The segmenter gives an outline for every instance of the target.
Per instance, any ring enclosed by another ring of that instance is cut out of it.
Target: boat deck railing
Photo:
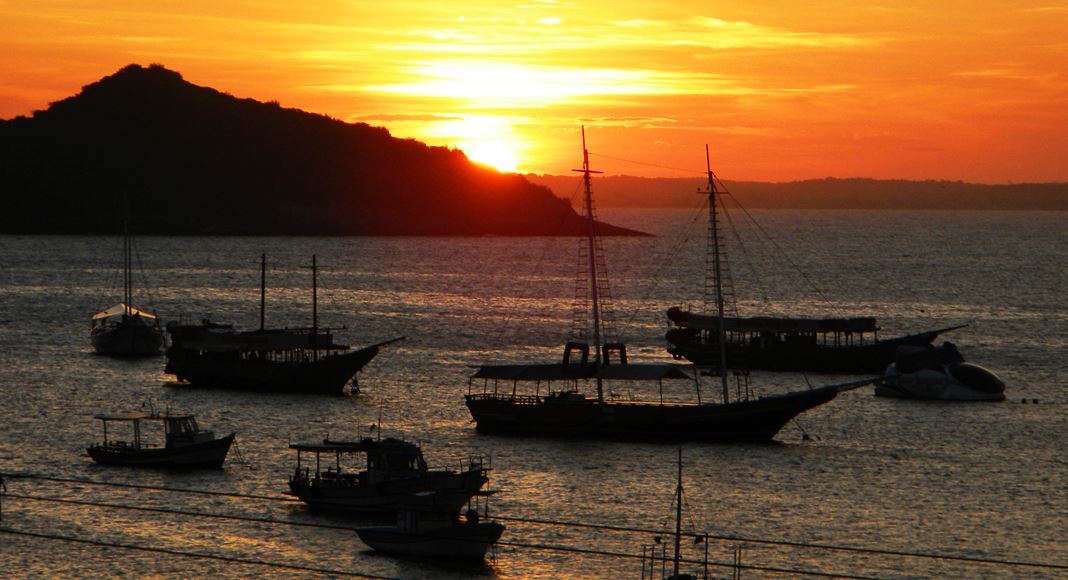
[[[540,405],[546,403],[547,397],[539,395],[526,395],[506,393],[478,393],[466,395],[468,401],[493,401],[504,402],[515,405]],[[660,400],[652,400],[642,399],[632,396],[627,398],[613,397],[607,398],[606,401],[616,405],[651,406],[660,406],[669,405],[673,406],[688,405],[696,406],[701,404],[694,401]],[[584,398],[583,402],[592,404],[596,403],[596,399]]]
[[[474,393],[467,395],[468,400],[482,401],[483,400],[506,401],[515,404],[521,404],[536,405],[544,402],[545,397],[538,395],[526,395],[506,393]]]

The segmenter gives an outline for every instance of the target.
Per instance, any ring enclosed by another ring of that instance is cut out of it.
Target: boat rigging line
[[[672,170],[703,177],[706,175],[706,171],[694,171],[694,170],[640,161],[600,154],[591,153],[590,156],[625,162],[633,164]]]
[[[815,282],[807,275],[803,268],[791,259],[789,253],[784,250],[767,231],[752,215],[729,190],[724,187],[723,193],[730,197],[747,218],[754,225],[776,250],[777,255],[781,256],[804,280],[815,294],[825,303],[830,303],[830,301]]]
[[[725,196],[730,197],[736,206],[770,244],[774,248],[776,256],[780,259],[784,259],[789,267],[797,272],[809,290],[813,293],[825,304],[833,304],[820,288],[798,263],[791,259],[789,254],[775,240],[761,224],[726,186],[717,174],[714,178],[717,185],[717,191]],[[673,170],[688,174],[706,176],[708,172],[675,167],[623,158],[591,153],[591,156],[599,157],[632,164]],[[758,272],[752,265],[749,253],[744,244],[740,243],[747,269],[755,276]],[[740,237],[725,204],[723,204],[723,212],[726,216],[734,239],[740,241]],[[682,236],[682,242],[673,246],[672,251],[669,255],[677,255],[685,242],[689,241],[690,236]],[[765,303],[769,302],[766,290],[766,284],[758,280],[757,285]],[[633,313],[625,325],[630,325],[637,316]],[[693,223],[688,220],[686,229],[693,227]],[[653,280],[660,281],[659,271]],[[697,208],[698,212],[706,206],[702,203],[702,207]],[[667,262],[661,260],[661,265]]]
[[[509,305],[502,307],[501,323],[496,325],[496,329],[488,344],[495,349],[499,348],[503,345],[506,336],[515,334],[521,317],[528,317],[530,313],[521,315],[519,307],[521,298],[512,301]],[[559,257],[554,253],[556,249],[556,238],[541,238],[541,250],[529,272],[538,273],[543,272],[543,266],[553,258]],[[581,184],[581,180],[576,183],[571,195],[565,198],[573,209],[580,202]],[[481,264],[489,266],[489,261],[485,261]],[[546,314],[551,316],[551,312]]]
[[[238,442],[236,437],[233,442],[232,447],[235,453],[237,462],[245,467],[249,470],[252,471],[256,470],[255,466],[244,458],[239,448]]]
[[[768,297],[767,286],[761,276],[757,275],[758,271],[751,259],[749,250],[743,238],[739,233],[738,229],[735,224],[732,214],[724,203],[722,213],[725,218],[728,225],[727,229],[730,233],[737,247],[740,251],[746,270],[752,274],[753,279],[753,283],[763,302],[767,305],[771,302]]]
[[[733,535],[681,532],[681,536],[695,540],[700,539],[775,546],[848,552],[862,554],[918,558],[998,566],[1027,567],[1068,571],[1068,564],[937,554],[900,550],[893,550],[756,538]],[[352,527],[333,524],[302,522],[245,516],[213,514],[172,509],[116,504],[5,493],[9,498],[99,507],[247,521],[257,523],[278,524],[352,531]],[[292,503],[301,501],[294,498],[176,488],[157,486],[96,481],[87,479],[63,478],[24,473],[3,473],[0,477],[8,479],[22,478],[64,483],[78,483],[111,487],[142,489],[283,502]],[[499,521],[621,532],[650,534],[664,536],[674,533],[660,529],[505,516],[498,513],[489,517]],[[578,552],[583,549],[500,542],[499,545]],[[607,555],[640,558],[637,554],[603,553]]]

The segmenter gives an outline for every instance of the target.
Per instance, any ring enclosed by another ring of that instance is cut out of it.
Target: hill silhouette
[[[880,180],[864,178],[827,178],[777,183],[738,181],[725,181],[726,187],[742,206],[750,208],[802,209],[911,209],[936,210],[1068,210],[1068,183],[1031,183],[992,185],[940,180]],[[648,178],[628,176],[608,176],[595,179],[594,187],[600,207],[674,207],[689,208],[700,202],[694,194],[696,189],[705,187],[707,178]],[[563,196],[574,190],[579,180],[573,176],[541,175],[526,175],[530,181],[544,185]]]
[[[29,116],[0,121],[0,183],[6,193],[0,199],[0,233],[114,233],[119,231],[123,195],[127,195],[138,233],[167,234],[320,235],[583,235],[585,224],[567,201],[515,174],[503,174],[469,161],[461,151],[392,137],[386,129],[336,120],[322,115],[232,96],[184,81],[181,75],[160,65],[130,65]],[[602,235],[625,235],[639,232],[599,223]]]

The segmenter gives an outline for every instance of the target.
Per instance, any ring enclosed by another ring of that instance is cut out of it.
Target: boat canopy
[[[332,333],[303,328],[244,331],[236,331],[230,326],[215,326],[189,327],[193,330],[180,339],[181,348],[192,350],[201,350],[219,352],[258,352],[292,350],[298,349],[339,351],[348,350],[348,346],[334,343]],[[184,327],[172,326],[168,328],[173,334]]]
[[[589,379],[599,378],[607,380],[647,380],[680,379],[693,380],[684,371],[675,365],[655,363],[633,363],[604,365],[598,369],[592,365],[585,366],[573,365],[566,366],[559,363],[512,365],[488,365],[480,367],[471,378],[476,379],[486,379],[520,381],[543,381]]]
[[[131,315],[138,315],[143,318],[155,320],[156,316],[150,313],[138,309],[131,306],[129,307],[123,303],[119,303],[105,310],[98,312],[92,316],[92,320],[94,321],[117,317],[120,317],[128,312]]]
[[[298,443],[290,444],[289,448],[297,451],[319,453],[378,453],[387,452],[395,454],[399,453],[411,455],[421,455],[421,451],[416,444],[390,437],[382,440],[377,440],[370,438],[365,438],[359,441],[343,441],[325,440],[321,443]]]
[[[878,330],[876,317],[820,318],[757,317],[742,318],[738,317],[724,317],[724,331],[738,332],[826,333],[835,332],[874,332]],[[673,308],[668,310],[668,316],[676,325],[688,328],[704,330],[718,330],[719,322],[717,316],[698,314]]]

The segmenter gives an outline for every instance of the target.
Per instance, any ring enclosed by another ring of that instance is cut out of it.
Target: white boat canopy
[[[130,315],[138,315],[143,318],[155,320],[156,316],[150,313],[143,311],[131,306],[129,307],[123,303],[119,303],[105,310],[98,312],[91,317],[93,321],[101,320],[110,318],[119,317],[127,313],[127,308]]]

